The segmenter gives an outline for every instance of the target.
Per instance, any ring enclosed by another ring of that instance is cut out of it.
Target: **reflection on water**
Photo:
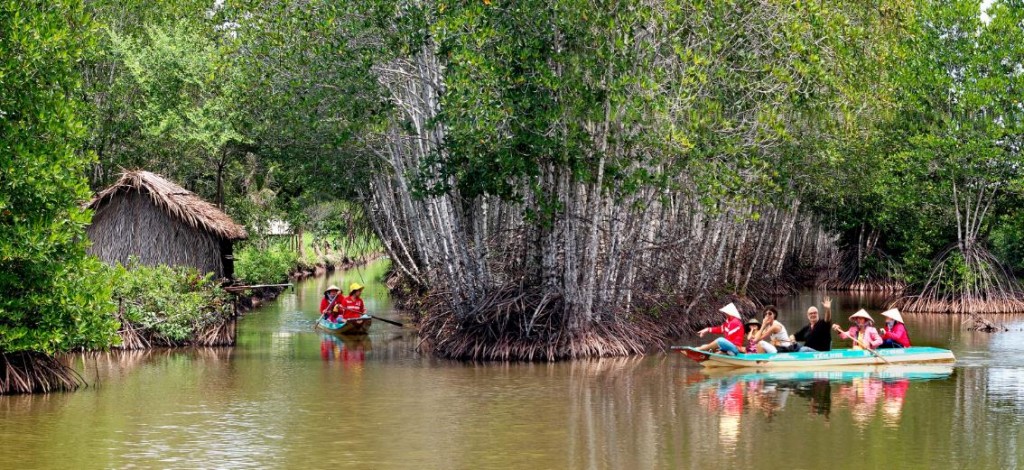
[[[878,417],[886,427],[898,427],[907,391],[913,382],[948,379],[953,372],[952,366],[931,366],[923,365],[859,368],[837,368],[833,370],[801,371],[747,372],[741,370],[723,371],[709,371],[713,376],[695,385],[699,402],[708,413],[719,415],[719,441],[726,447],[734,447],[739,435],[741,417],[745,411],[760,415],[758,419],[769,423],[793,401],[805,401],[795,405],[807,411],[810,416],[829,420],[834,402],[840,408],[849,412],[855,426],[862,430]]]
[[[1021,332],[994,335],[965,331],[950,318],[907,318],[915,343],[951,347],[961,359],[954,369],[898,366],[806,372],[742,371],[715,376],[678,354],[546,364],[470,364],[439,360],[418,354],[416,332],[377,322],[365,338],[342,338],[315,332],[316,304],[325,285],[355,280],[367,285],[367,304],[376,315],[399,320],[375,276],[384,268],[379,265],[308,282],[241,320],[237,348],[119,352],[71,356],[72,364],[94,385],[77,393],[0,398],[0,468],[210,468],[581,468],[730,468],[771,465],[799,468],[849,468],[842,459],[856,456],[859,468],[1016,468],[1024,458],[1024,364]],[[809,293],[777,302],[783,309],[782,319],[792,331],[817,294]],[[837,299],[840,315],[860,306],[855,299]]]
[[[358,364],[364,362],[366,355],[372,348],[372,339],[367,335],[357,335],[343,336],[320,332],[320,346],[322,359],[327,362],[340,362],[346,364]]]

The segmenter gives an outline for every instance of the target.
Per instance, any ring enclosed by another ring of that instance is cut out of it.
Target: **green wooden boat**
[[[372,318],[368,315],[364,315],[358,318],[350,319],[337,322],[332,322],[323,317],[319,318],[316,327],[321,330],[334,334],[349,335],[363,335],[367,334],[369,329],[372,324]]]

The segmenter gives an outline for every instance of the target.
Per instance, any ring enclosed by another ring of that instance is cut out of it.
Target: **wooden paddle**
[[[403,327],[404,327],[404,324],[399,322],[383,318],[373,315],[368,314],[366,315],[370,317],[396,326]]]
[[[326,318],[327,314],[328,311],[329,313],[336,303],[342,296],[343,295],[339,292],[335,297],[328,305],[325,310],[324,313],[321,313],[321,319]]]
[[[859,344],[862,348],[870,352],[876,357],[880,359],[887,364],[892,364],[888,360],[881,356],[876,350],[869,348],[861,341],[855,337],[852,337],[853,340]]]

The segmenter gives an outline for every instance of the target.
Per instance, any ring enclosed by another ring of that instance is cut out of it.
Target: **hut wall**
[[[112,265],[116,263],[127,264],[130,256],[134,256],[142,263],[148,265],[165,264],[175,266],[193,266],[203,273],[212,272],[218,277],[224,276],[220,238],[202,230],[196,229],[172,217],[156,205],[149,196],[135,190],[113,196],[96,209],[92,224],[86,229],[92,244],[89,251],[107,263]]]

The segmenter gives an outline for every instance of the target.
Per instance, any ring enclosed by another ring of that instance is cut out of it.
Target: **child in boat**
[[[873,325],[873,320],[865,310],[861,309],[849,317],[850,321],[855,323],[845,333],[838,325],[834,325],[833,329],[840,334],[841,339],[849,339],[853,340],[853,349],[876,349],[882,344],[883,340]]]
[[[701,346],[696,349],[706,351],[720,351],[726,354],[733,355],[741,354],[741,347],[745,349],[744,342],[743,327],[740,313],[733,303],[730,303],[719,310],[725,315],[725,321],[721,326],[705,328],[697,333],[701,337],[709,333],[725,335],[709,343]]]
[[[880,348],[906,348],[911,346],[908,334],[900,312],[896,309],[890,309],[881,314],[886,317],[885,326],[881,331],[881,335],[883,342]]]
[[[756,350],[757,342],[759,339],[761,328],[761,323],[756,317],[752,317],[745,322],[745,331],[747,332],[744,343],[746,352],[751,352]]]
[[[757,352],[773,354],[780,352],[793,352],[800,349],[796,342],[791,340],[791,338],[783,324],[777,320],[778,311],[774,306],[770,305],[765,308],[763,315],[763,323],[755,341]]]
[[[322,317],[326,317],[329,321],[334,322],[337,320],[338,313],[342,308],[342,303],[345,297],[339,298],[340,288],[335,285],[330,285],[324,292],[324,296],[321,301],[320,306],[320,312]]]

